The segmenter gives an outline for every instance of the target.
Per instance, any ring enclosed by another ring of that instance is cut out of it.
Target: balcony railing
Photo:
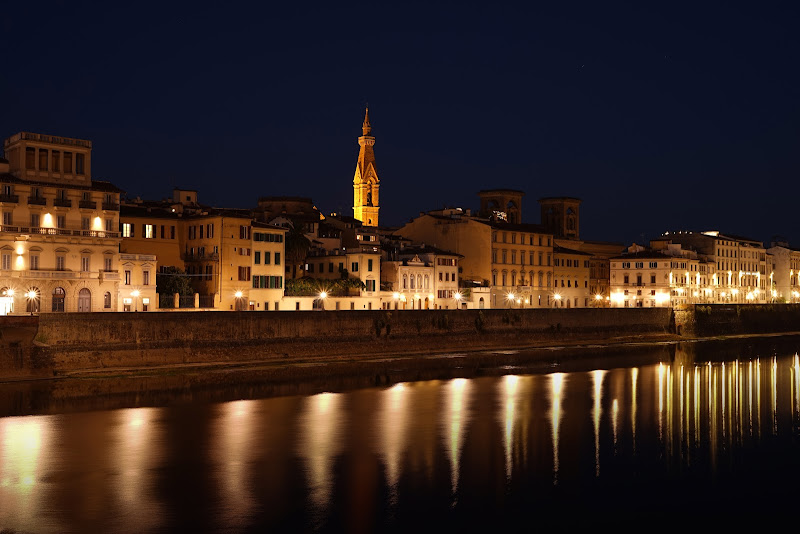
[[[103,202],[102,205],[102,209],[106,211],[119,211],[120,207],[121,206],[117,203],[109,203]]]
[[[68,199],[63,199],[55,198],[53,202],[54,207],[55,206],[62,207],[66,207],[68,208],[72,206],[72,201]]]
[[[115,232],[91,230],[73,230],[57,228],[29,227],[10,225],[0,225],[0,232],[5,232],[32,235],[57,235],[64,236],[87,237],[112,238],[120,238],[120,232]]]
[[[27,203],[30,205],[46,205],[46,199],[43,197],[28,197]]]
[[[0,203],[18,203],[19,201],[19,196],[17,195],[0,194]]]
[[[79,208],[86,209],[96,209],[97,205],[96,201],[85,200],[81,200],[80,202],[79,200]]]

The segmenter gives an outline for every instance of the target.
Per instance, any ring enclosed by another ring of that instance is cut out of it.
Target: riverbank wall
[[[800,305],[729,306],[715,305],[673,310],[668,308],[437,310],[412,310],[252,312],[182,312],[46,314],[26,317],[0,317],[0,378],[51,377],[82,370],[144,369],[163,366],[264,362],[311,367],[333,362],[358,362],[360,358],[385,355],[387,359],[400,355],[411,356],[553,346],[581,343],[607,344],[621,341],[679,339],[757,333],[800,332]]]
[[[46,314],[36,317],[0,318],[3,343],[0,367],[5,375],[30,374],[42,376],[83,369],[133,368],[170,365],[257,361],[295,361],[301,358],[307,363],[380,354],[418,354],[448,351],[456,352],[560,342],[577,338],[606,339],[615,337],[674,333],[673,315],[670,309],[577,309],[565,310],[506,309],[502,310],[446,310],[302,311],[259,313],[253,312],[171,312],[95,314]]]

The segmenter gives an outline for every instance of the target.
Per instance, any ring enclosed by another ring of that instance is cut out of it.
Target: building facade
[[[26,132],[22,132],[4,140],[4,158],[0,160],[0,209],[3,213],[0,234],[0,313],[95,312],[119,310],[120,259],[119,206],[121,190],[110,183],[91,179],[91,141]]]

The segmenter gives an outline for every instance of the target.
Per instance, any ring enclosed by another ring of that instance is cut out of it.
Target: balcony
[[[46,205],[46,199],[43,197],[28,197],[27,201],[28,205]]]
[[[120,275],[118,271],[100,271],[99,276],[100,280],[113,281],[120,281]]]
[[[68,199],[61,199],[57,198],[53,200],[53,205],[59,207],[63,207],[70,208],[72,205],[72,201]]]
[[[111,203],[103,202],[102,205],[102,210],[109,211],[119,211],[120,207],[121,206],[117,203]]]
[[[19,196],[17,195],[5,194],[0,194],[0,203],[12,203],[16,204],[19,203]]]
[[[85,200],[81,200],[80,202],[79,200],[79,208],[84,209],[90,209],[95,210],[97,206],[97,205],[96,201]]]
[[[54,235],[63,236],[86,237],[95,237],[102,238],[119,239],[121,235],[120,232],[101,231],[91,230],[73,230],[58,228],[30,227],[6,225],[0,225],[0,232],[5,232],[32,235]]]

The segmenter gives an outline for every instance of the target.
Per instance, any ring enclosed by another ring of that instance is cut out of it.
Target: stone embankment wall
[[[24,362],[9,362],[7,354],[0,358],[0,367],[14,366],[18,369],[43,374],[82,369],[133,367],[190,363],[213,363],[308,358],[308,365],[328,359],[356,358],[360,355],[401,354],[522,347],[547,342],[557,343],[585,339],[600,340],[623,336],[666,334],[674,331],[674,318],[671,309],[511,309],[507,310],[376,310],[372,311],[214,312],[44,314],[40,316],[32,345],[24,350]]]

